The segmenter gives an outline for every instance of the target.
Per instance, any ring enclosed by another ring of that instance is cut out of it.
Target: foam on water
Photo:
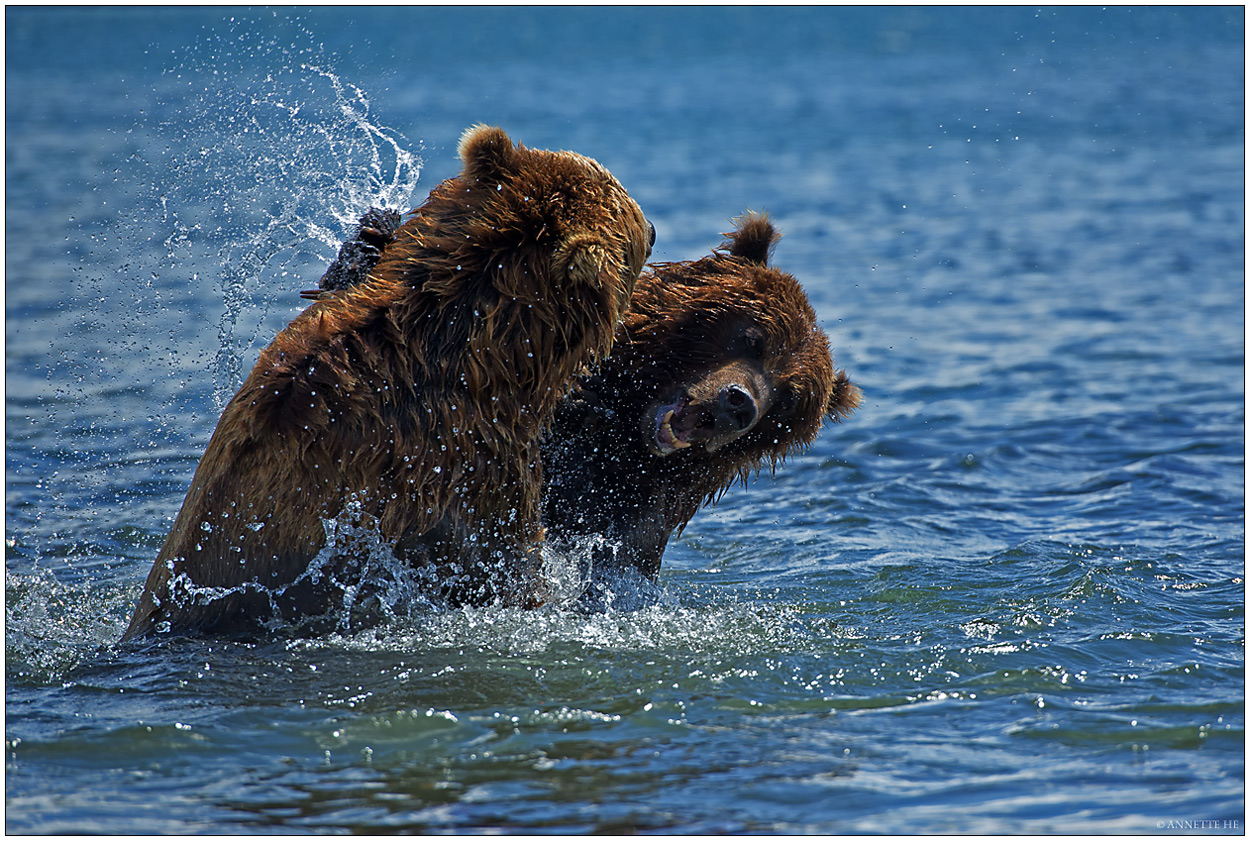
[[[391,547],[353,505],[339,517],[323,520],[327,544],[290,586],[269,589],[250,582],[234,588],[198,586],[184,575],[175,576],[170,585],[172,598],[201,603],[239,592],[267,592],[276,602],[287,588],[311,581],[329,594],[327,613],[302,622],[270,622],[273,638],[294,649],[426,653],[467,648],[509,657],[542,655],[574,644],[628,652],[715,651],[745,653],[764,645],[797,650],[812,633],[794,607],[757,600],[748,593],[686,586],[673,590],[632,570],[594,570],[591,559],[603,556],[607,540],[594,536],[552,547],[545,553],[543,570],[551,600],[540,610],[497,606],[452,608],[431,599],[429,574],[396,558]],[[68,584],[38,568],[33,574],[6,571],[6,638],[10,675],[32,684],[53,683],[95,659],[111,655],[139,593],[139,582],[121,586],[89,576]]]

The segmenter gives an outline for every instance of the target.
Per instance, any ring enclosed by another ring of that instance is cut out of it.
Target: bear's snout
[[[702,442],[706,451],[713,452],[746,434],[756,426],[771,406],[773,388],[768,375],[755,360],[739,359],[710,372],[688,386],[689,405],[683,412],[682,425],[689,424],[695,426],[685,440]]]
[[[719,395],[720,421],[732,431],[744,431],[753,426],[759,414],[757,403],[751,392],[746,386],[736,383],[732,383],[723,387]]]

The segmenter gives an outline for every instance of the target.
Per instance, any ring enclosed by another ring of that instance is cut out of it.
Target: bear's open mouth
[[[651,444],[658,454],[667,455],[679,449],[691,446],[691,442],[682,438],[682,432],[673,429],[673,421],[680,418],[690,399],[688,395],[683,395],[674,403],[661,405],[656,408],[654,414],[654,433]],[[693,430],[687,430],[687,436]]]

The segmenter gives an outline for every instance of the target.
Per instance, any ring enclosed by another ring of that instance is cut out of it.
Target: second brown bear
[[[779,234],[764,215],[749,214],[741,219],[720,250],[697,261],[655,264],[641,278],[609,359],[592,375],[584,376],[558,410],[543,449],[547,484],[542,505],[548,541],[572,542],[573,554],[590,552],[598,572],[636,569],[649,578],[658,573],[666,543],[704,505],[712,502],[734,483],[812,443],[826,418],[843,419],[860,404],[860,392],[833,363],[828,340],[796,278],[767,264]]]
[[[323,295],[274,339],[223,413],[175,523],[154,564],[124,640],[159,632],[237,630],[324,610],[342,563],[366,563],[359,535],[378,534],[404,558],[431,570],[431,580],[450,601],[528,603],[541,599],[533,570],[541,533],[539,436],[572,377],[588,363],[607,354],[655,235],[635,202],[603,166],[577,154],[526,149],[495,128],[474,127],[460,141],[463,173],[439,185],[398,231],[366,281]]]

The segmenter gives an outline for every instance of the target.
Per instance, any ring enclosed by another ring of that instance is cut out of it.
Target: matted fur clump
[[[397,230],[382,217],[361,239],[381,255],[363,282],[325,280],[316,301],[275,338],[222,415],[176,521],[154,564],[125,639],[157,631],[233,631],[329,609],[328,569],[308,565],[335,552],[327,543],[327,525],[360,526],[380,535],[400,558],[430,569],[439,594],[456,602],[526,604],[541,598],[539,579],[532,572],[541,535],[539,436],[572,377],[589,363],[607,355],[655,236],[639,208],[608,170],[579,154],[526,149],[498,129],[480,126],[467,130],[459,146],[463,172],[439,185]]]

